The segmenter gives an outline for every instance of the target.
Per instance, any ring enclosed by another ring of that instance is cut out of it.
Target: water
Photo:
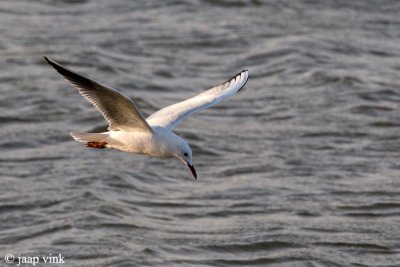
[[[66,266],[381,266],[399,266],[400,258],[400,115],[399,111],[400,33],[399,1],[131,1],[26,1],[3,0],[0,4],[0,175],[0,266],[15,266],[6,263],[4,257],[8,253],[23,257],[63,255]],[[188,140],[192,147],[199,179],[195,182],[186,166],[175,160],[151,159],[110,150],[88,149],[70,138],[68,131],[102,131],[106,125],[99,113],[68,85],[43,59],[44,55],[57,59],[68,67],[119,88],[126,94],[133,97],[145,114],[189,97],[223,81],[244,68],[250,70],[250,80],[242,92],[217,106],[191,117],[176,128],[176,132]],[[56,266],[40,262],[41,266]]]

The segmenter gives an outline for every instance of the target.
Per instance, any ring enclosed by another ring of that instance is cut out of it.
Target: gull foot
[[[103,149],[106,148],[107,142],[88,142],[87,144],[86,142],[86,147],[95,148]]]

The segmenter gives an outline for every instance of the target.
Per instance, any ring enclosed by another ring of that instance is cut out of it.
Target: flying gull
[[[192,154],[192,150],[186,141],[172,131],[181,121],[190,115],[215,105],[222,100],[235,94],[242,89],[248,79],[248,70],[244,70],[225,82],[189,99],[166,107],[154,113],[146,119],[145,119],[136,105],[131,99],[109,86],[83,76],[68,69],[48,57],[44,57],[46,61],[60,73],[66,80],[72,84],[85,99],[95,106],[109,124],[108,131],[101,133],[82,133],[70,132],[71,136],[77,141],[85,143],[87,147],[94,148],[112,148],[123,151],[138,154],[142,154],[154,157],[167,158],[174,157],[185,163],[189,168],[196,180],[197,175],[193,165]]]

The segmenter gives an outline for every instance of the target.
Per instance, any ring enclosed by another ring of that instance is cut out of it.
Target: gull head
[[[186,141],[182,139],[180,141],[176,151],[174,154],[174,156],[186,164],[189,168],[195,179],[197,179],[197,176],[196,171],[193,165],[192,158],[192,151],[190,147]]]

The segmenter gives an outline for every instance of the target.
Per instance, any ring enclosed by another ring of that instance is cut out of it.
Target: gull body
[[[70,133],[77,141],[86,142],[88,139],[94,141],[96,140],[96,135],[99,137],[98,142],[106,142],[105,146],[108,148],[114,148],[126,152],[137,154],[141,154],[156,157],[165,158],[182,156],[186,152],[191,155],[191,151],[190,147],[185,140],[167,129],[156,125],[151,127],[153,131],[151,133],[147,132],[110,131],[98,134],[95,134],[91,137],[92,134],[78,133]],[[191,164],[191,156],[189,163]],[[179,153],[183,151],[185,152]]]
[[[130,153],[147,155],[152,157],[167,158],[174,157],[187,164],[193,175],[197,180],[197,175],[193,165],[192,151],[189,145],[184,139],[177,135],[172,131],[175,126],[188,116],[218,103],[223,99],[237,93],[246,83],[248,79],[248,71],[244,70],[225,82],[189,99],[172,105],[162,109],[154,113],[145,120],[143,116],[132,100],[111,87],[76,73],[66,68],[52,59],[45,57],[46,61],[53,67],[69,82],[77,89],[79,93],[97,108],[109,124],[109,131],[101,133],[82,133],[70,132],[71,136],[77,141],[85,143],[87,147],[96,148],[111,148]]]

